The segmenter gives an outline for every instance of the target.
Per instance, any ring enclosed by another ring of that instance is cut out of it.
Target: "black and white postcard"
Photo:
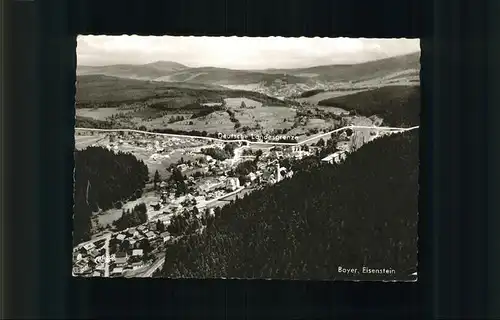
[[[78,36],[77,46],[73,242],[73,275],[79,277],[120,277],[319,280],[376,281],[417,281],[417,270],[420,91],[420,41],[416,39],[394,39],[246,37],[110,36]]]

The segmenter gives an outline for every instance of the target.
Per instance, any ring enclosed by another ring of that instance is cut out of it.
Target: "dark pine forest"
[[[143,189],[148,178],[148,167],[134,156],[130,154],[120,152],[116,153],[101,147],[90,147],[83,150],[75,151],[74,194],[74,231],[73,238],[74,244],[76,244],[90,239],[91,223],[91,214],[100,210],[106,210],[114,207],[119,208],[124,200],[132,200],[141,196]]]
[[[340,265],[349,268],[391,268],[396,270],[396,275],[376,276],[377,280],[408,277],[413,271],[417,261],[417,235],[419,143],[418,132],[413,131],[381,138],[365,145],[339,165],[324,165],[317,159],[308,159],[300,165],[301,169],[292,179],[284,180],[277,185],[258,190],[216,211],[216,218],[203,233],[184,237],[167,248],[165,265],[158,276],[174,278],[180,277],[199,278],[268,278],[315,279],[320,280],[345,278],[336,271]],[[373,279],[373,275],[358,274],[356,280]]]

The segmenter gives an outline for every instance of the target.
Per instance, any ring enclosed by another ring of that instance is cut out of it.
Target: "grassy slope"
[[[251,84],[263,82],[269,85],[274,81],[278,79],[284,79],[289,83],[304,83],[309,80],[306,78],[290,75],[285,76],[282,74],[271,74],[259,72],[242,70],[236,70],[206,67],[207,68],[194,68],[180,71],[180,72],[169,75],[170,81],[184,81],[189,80],[190,82],[201,83],[212,83],[235,84]]]
[[[415,271],[417,261],[418,163],[418,131],[382,138],[364,146],[339,166],[326,165],[309,169],[277,185],[258,191],[223,208],[221,213],[204,234],[187,237],[166,249],[167,258],[161,275],[166,277],[225,278],[337,279],[346,277],[337,272],[337,267],[358,268],[365,266],[372,268],[393,268],[397,272],[395,276],[356,275],[356,279],[407,279],[409,274]]]
[[[349,111],[354,110],[360,115],[367,116],[378,115],[384,119],[384,124],[396,126],[411,125],[419,125],[421,103],[420,86],[387,86],[379,88],[339,97],[332,98],[320,101],[318,105],[322,106],[337,107]]]

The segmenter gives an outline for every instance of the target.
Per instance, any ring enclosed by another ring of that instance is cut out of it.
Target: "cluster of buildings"
[[[128,146],[144,148],[145,150],[156,153],[162,153],[184,148],[193,148],[202,146],[206,144],[208,140],[192,138],[162,137],[149,134],[134,132],[128,132],[124,132],[108,134],[109,143],[108,143],[107,147],[116,149],[122,146]]]
[[[130,131],[117,131],[115,132],[107,132],[104,136],[106,138],[93,146],[101,145],[111,150],[117,150],[124,147],[137,147],[142,148],[153,153],[161,154],[170,152],[178,149],[195,148],[204,146],[211,141],[202,139],[183,137],[181,138],[169,136],[160,137],[162,136]],[[94,131],[79,130],[74,134],[79,135],[94,135]],[[98,132],[97,134],[103,134]]]
[[[82,246],[77,247],[73,251],[73,274],[77,276],[98,277],[105,276],[106,252],[106,240],[101,240],[92,243],[88,243]]]
[[[111,277],[116,277],[123,276],[124,272],[140,269],[149,265],[149,257],[146,255],[149,253],[153,254],[158,253],[163,244],[170,240],[170,234],[164,230],[158,230],[158,221],[151,221],[136,227],[129,228],[113,235],[110,241],[110,246],[114,246],[111,251],[109,268]],[[148,244],[147,247],[143,246],[146,240]]]
[[[286,168],[279,166],[279,161],[288,158],[299,159],[312,153],[301,148],[293,146],[284,148],[279,147],[264,152],[255,165],[255,170],[242,177],[234,173],[234,170],[241,161],[248,161],[248,159],[240,159],[236,161],[229,159],[221,161],[213,159],[209,156],[205,156],[205,161],[201,162],[194,162],[178,164],[177,167],[181,172],[185,172],[189,170],[197,169],[203,174],[195,175],[186,175],[185,182],[188,191],[182,195],[177,194],[177,184],[171,181],[168,182],[164,181],[159,184],[159,190],[160,196],[158,202],[152,205],[156,211],[162,211],[166,214],[178,213],[193,207],[200,209],[204,208],[208,202],[214,201],[244,187],[248,188],[255,187],[266,184],[272,184],[292,176],[293,172]]]
[[[278,98],[286,98],[297,97],[304,92],[312,90],[323,90],[327,91],[336,89],[338,86],[338,84],[325,82],[319,82],[317,81],[309,83],[303,83],[291,84],[286,81],[286,79],[276,79],[271,85],[267,86],[261,86],[253,90],[254,91]]]
[[[367,132],[360,132],[356,131],[348,138],[344,132],[340,136],[340,140],[336,145],[336,151],[329,155],[320,160],[331,164],[336,163],[341,163],[346,159],[348,154],[360,148],[361,146],[378,138],[395,133],[397,131],[390,131],[375,130]]]

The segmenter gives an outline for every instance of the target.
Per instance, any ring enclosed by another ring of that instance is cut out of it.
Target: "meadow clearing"
[[[128,110],[120,108],[115,107],[111,107],[109,108],[77,108],[76,111],[76,116],[86,117],[91,118],[98,120],[106,120],[110,117],[117,114],[130,112],[132,110]]]

